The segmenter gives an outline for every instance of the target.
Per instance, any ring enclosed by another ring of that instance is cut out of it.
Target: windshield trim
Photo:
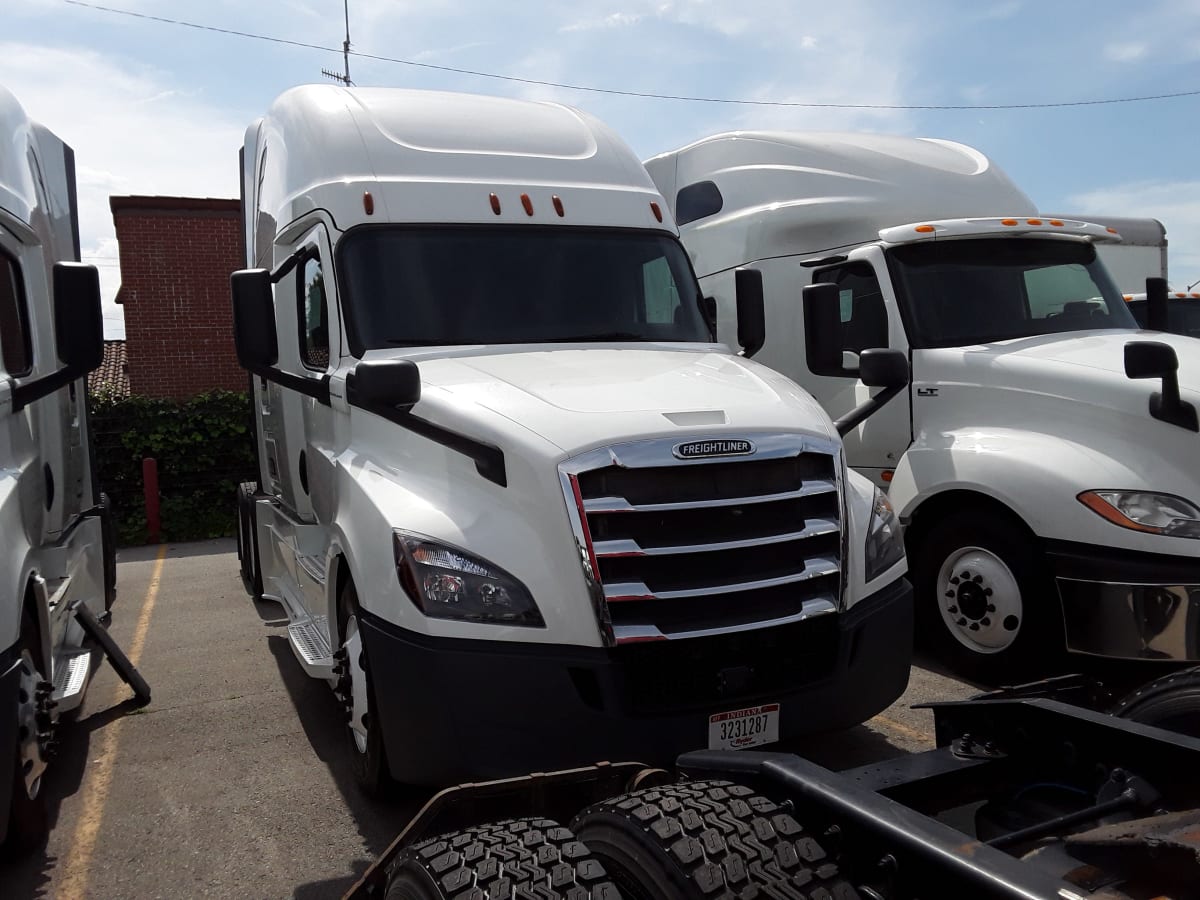
[[[361,360],[366,352],[379,349],[388,350],[430,349],[435,346],[452,348],[472,346],[519,346],[517,342],[500,344],[473,344],[460,342],[419,346],[413,344],[374,348],[367,347],[360,332],[356,309],[347,284],[348,265],[344,257],[344,250],[349,238],[367,231],[461,231],[561,233],[569,230],[573,234],[602,234],[606,236],[649,236],[670,241],[678,247],[695,291],[694,302],[702,322],[709,328],[703,305],[703,293],[690,256],[675,233],[667,229],[642,227],[499,223],[419,222],[379,222],[358,224],[339,235],[334,248],[334,269],[341,314],[350,354],[355,359]],[[673,343],[692,345],[713,343],[715,337],[705,341],[669,341]],[[521,342],[530,345],[548,346],[550,342]],[[660,341],[642,340],[635,343],[664,343]]]

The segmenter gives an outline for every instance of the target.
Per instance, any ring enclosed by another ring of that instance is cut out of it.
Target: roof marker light
[[[1115,235],[1119,235],[1119,234],[1118,230],[1112,227],[1107,227],[1106,230],[1107,232]]]
[[[661,209],[659,205],[656,201],[650,201],[650,207],[657,221],[661,223],[663,221],[663,217]]]
[[[1124,293],[1123,298],[1125,302],[1132,302],[1133,298],[1133,296],[1129,294],[1125,294]]]
[[[555,211],[559,217],[563,217],[565,215],[563,203],[561,199],[558,195],[552,195],[552,201]]]
[[[490,202],[492,210],[496,215],[500,215],[501,211],[501,203],[496,193],[490,193]]]
[[[1180,298],[1186,298],[1187,294],[1183,292],[1177,292],[1176,294],[1175,292],[1175,297]]]
[[[1038,226],[1042,224],[1042,220],[1035,218],[1026,219],[1027,225]]]
[[[916,226],[914,230],[919,233],[931,233],[935,232],[934,226],[930,225],[919,225],[921,226]]]
[[[1049,220],[1049,224],[1056,227],[1064,227],[1064,222],[1060,220],[1054,219]]]
[[[374,214],[374,199],[370,192],[364,192],[362,200],[365,213],[369,216]]]
[[[1019,222],[1015,219],[1002,219],[999,224],[1006,226],[1016,226]]]
[[[1200,292],[1193,292],[1189,295],[1193,298],[1200,298]]]
[[[528,194],[521,194],[520,198],[523,208],[528,216],[532,216],[534,213],[532,201]]]

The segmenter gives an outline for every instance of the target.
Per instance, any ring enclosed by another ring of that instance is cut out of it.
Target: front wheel
[[[914,576],[919,628],[938,656],[959,673],[987,682],[1012,681],[1052,667],[1062,647],[1061,602],[1034,541],[1014,523],[985,513],[969,512],[945,517],[925,537],[914,554]]]
[[[336,692],[345,712],[354,775],[361,789],[368,795],[377,796],[385,792],[391,781],[386,759],[366,650],[363,642],[360,621],[361,614],[354,585],[348,580],[340,592],[338,621],[342,645],[335,655],[337,662],[334,670],[337,677]]]
[[[18,647],[20,672],[16,714],[18,723],[17,744],[13,770],[9,775],[12,779],[7,834],[3,848],[7,854],[24,855],[33,852],[45,844],[49,833],[48,813],[41,789],[47,761],[51,728],[50,711],[47,702],[51,687],[44,679],[40,662],[41,652],[36,623],[27,608],[22,615],[21,635]]]

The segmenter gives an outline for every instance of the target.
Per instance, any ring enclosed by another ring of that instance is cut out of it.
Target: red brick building
[[[238,200],[149,196],[113,197],[109,198],[119,245],[122,285],[116,301],[124,306],[128,384],[132,394],[182,400],[212,389],[246,390],[247,374],[237,365],[232,332],[230,274],[242,266],[243,254],[240,209]]]

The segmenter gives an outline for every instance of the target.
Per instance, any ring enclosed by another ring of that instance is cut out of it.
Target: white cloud
[[[1200,279],[1200,180],[1183,181],[1139,181],[1097,189],[1073,196],[1068,201],[1069,211],[1081,214],[1144,217],[1156,218],[1165,225],[1168,242],[1168,272],[1171,286],[1178,289]]]
[[[593,19],[574,22],[561,27],[560,31],[564,32],[583,31],[628,27],[643,21],[644,15],[637,13],[616,12],[598,19]]]
[[[208,102],[199,91],[181,90],[165,74],[86,50],[0,42],[0,57],[4,62],[4,81],[31,116],[53,130],[74,149],[76,157],[82,252],[99,266],[109,334],[124,332],[120,308],[111,303],[119,284],[119,269],[113,266],[116,244],[108,199],[113,194],[151,194],[230,197],[238,196],[237,152],[245,126]]]
[[[1104,54],[1107,59],[1117,62],[1135,62],[1145,58],[1149,51],[1149,46],[1144,42],[1138,41],[1126,42],[1109,44],[1104,47]]]

